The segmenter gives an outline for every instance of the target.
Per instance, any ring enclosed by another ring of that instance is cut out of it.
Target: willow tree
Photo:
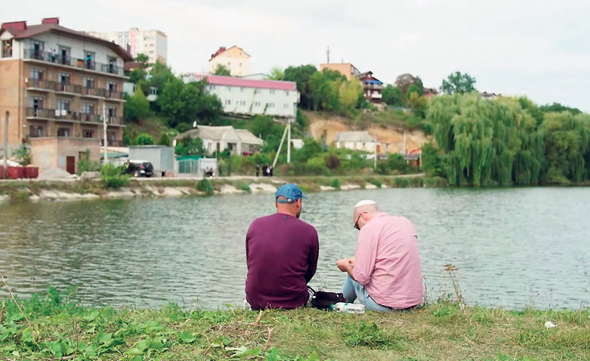
[[[519,184],[530,184],[538,181],[543,152],[539,134],[535,130],[536,121],[522,109],[516,100],[510,99],[490,100],[482,99],[477,93],[463,95],[459,94],[441,96],[432,100],[427,116],[434,128],[434,136],[439,148],[444,154],[442,161],[449,183],[453,185],[466,184],[481,185],[496,184],[507,185],[515,182]]]
[[[544,145],[546,150],[545,177],[545,182],[550,183],[559,182],[563,178],[577,182],[584,180],[588,175],[586,167],[586,159],[589,159],[590,147],[590,115],[586,114],[579,114],[575,116],[568,112],[562,112],[560,113],[547,113],[540,128],[544,136]]]

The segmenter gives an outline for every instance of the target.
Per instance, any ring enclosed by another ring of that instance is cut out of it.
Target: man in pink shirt
[[[390,312],[396,310],[409,310],[421,305],[423,301],[424,293],[423,281],[416,232],[413,225],[407,218],[391,216],[381,211],[375,201],[368,200],[358,202],[354,209],[353,217],[354,227],[360,230],[356,254],[353,258],[337,260],[337,265],[340,270],[348,274],[342,292],[347,301],[352,303],[357,299],[369,310],[383,312]]]

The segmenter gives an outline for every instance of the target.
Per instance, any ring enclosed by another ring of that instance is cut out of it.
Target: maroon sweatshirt
[[[319,249],[318,233],[314,227],[293,216],[279,213],[254,220],[248,231],[246,239],[246,252],[248,272],[246,283],[246,300],[254,309],[277,308],[291,309],[301,307],[307,303],[309,295],[307,285],[316,272]]]

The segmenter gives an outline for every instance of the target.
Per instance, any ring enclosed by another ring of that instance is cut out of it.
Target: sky
[[[318,66],[326,61],[329,46],[331,62],[350,62],[362,71],[372,71],[376,77],[385,83],[394,83],[397,76],[406,73],[420,76],[425,86],[437,88],[450,73],[460,71],[476,77],[478,90],[509,95],[526,95],[538,104],[557,102],[590,112],[590,20],[590,1],[558,0],[379,0],[290,0],[106,0],[85,2],[66,0],[23,0],[19,1],[0,1],[0,22],[27,20],[29,24],[37,24],[45,17],[59,17],[61,25],[80,31],[124,31],[134,27],[144,30],[161,30],[168,36],[168,61],[176,73],[206,71],[209,58],[219,47],[237,45],[251,55],[252,72],[265,74],[273,67],[285,68],[291,65],[312,64]]]

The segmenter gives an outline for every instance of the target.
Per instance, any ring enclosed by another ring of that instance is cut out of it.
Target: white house
[[[183,76],[183,80],[186,82],[206,80],[208,84],[207,89],[210,93],[215,94],[222,101],[224,112],[228,114],[253,116],[254,115],[267,115],[282,118],[293,118],[296,113],[296,107],[299,100],[299,94],[297,90],[297,86],[295,82],[264,80],[242,78],[202,74],[188,74]]]
[[[263,141],[254,135],[249,131],[245,129],[235,129],[231,126],[202,126],[200,125],[196,128],[178,135],[174,140],[178,141],[186,137],[199,138],[203,141],[203,147],[208,153],[212,153],[216,151],[221,152],[227,149],[234,155],[251,155],[255,152],[263,145]]]
[[[382,144],[378,141],[376,137],[371,136],[367,131],[346,131],[337,133],[335,141],[337,148],[345,148],[347,149],[363,151],[371,153],[377,152],[378,153],[382,153],[387,151],[387,144]]]

